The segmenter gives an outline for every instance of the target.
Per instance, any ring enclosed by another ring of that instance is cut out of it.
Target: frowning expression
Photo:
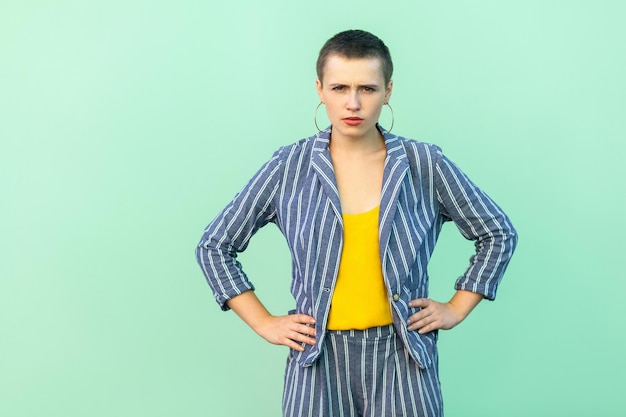
[[[382,107],[390,99],[392,88],[392,81],[385,85],[381,61],[379,57],[348,58],[338,55],[330,55],[324,67],[323,78],[316,81],[317,89],[320,100],[325,103],[328,116],[333,128],[333,136],[337,135],[355,138],[367,136],[376,133],[376,124],[380,115]]]

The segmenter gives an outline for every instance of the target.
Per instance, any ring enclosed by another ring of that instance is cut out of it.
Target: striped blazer
[[[427,265],[444,222],[452,220],[465,238],[475,241],[476,250],[466,271],[456,280],[455,288],[479,293],[488,299],[494,299],[497,288],[517,242],[516,232],[504,212],[434,145],[399,137],[381,129],[387,149],[380,206],[379,225],[380,256],[395,328],[414,359],[423,367],[431,366],[436,350],[437,331],[421,335],[406,328],[407,318],[417,310],[408,306],[410,300],[429,296]],[[254,288],[237,260],[237,253],[246,249],[250,239],[259,228],[271,222],[277,225],[285,237],[292,256],[291,292],[295,299],[295,312],[311,315],[316,319],[316,345],[306,345],[303,352],[292,351],[296,361],[303,366],[310,366],[320,353],[342,252],[343,228],[340,201],[329,150],[330,128],[293,144],[279,148],[216,218],[207,226],[196,249],[197,259],[221,309],[227,310],[226,300]]]

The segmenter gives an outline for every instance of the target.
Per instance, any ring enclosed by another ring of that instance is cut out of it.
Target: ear
[[[323,93],[323,89],[322,82],[321,82],[318,77],[316,80],[316,86],[317,92],[321,102],[324,103]]]
[[[388,103],[390,99],[392,93],[393,85],[393,80],[390,80],[387,86],[385,94],[385,103]]]

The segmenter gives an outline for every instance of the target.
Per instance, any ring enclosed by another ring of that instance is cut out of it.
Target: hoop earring
[[[316,121],[318,109],[321,108],[319,107],[325,103],[321,102],[317,105],[317,106],[314,113],[314,123],[316,128],[317,128],[321,133],[322,129],[320,129],[317,123],[317,119]]]
[[[387,106],[388,106],[391,112],[391,118],[392,118],[391,122],[391,126],[387,132],[388,133],[390,133],[392,131],[394,124],[395,119],[394,117],[394,113],[392,108],[388,102],[384,104]]]

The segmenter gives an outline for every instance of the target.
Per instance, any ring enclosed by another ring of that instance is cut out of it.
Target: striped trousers
[[[395,331],[393,325],[362,330],[328,331],[320,357],[311,367],[302,367],[289,357],[287,361],[283,399],[283,417],[289,417],[443,417],[442,401],[436,356],[432,367],[422,370],[410,356]]]

